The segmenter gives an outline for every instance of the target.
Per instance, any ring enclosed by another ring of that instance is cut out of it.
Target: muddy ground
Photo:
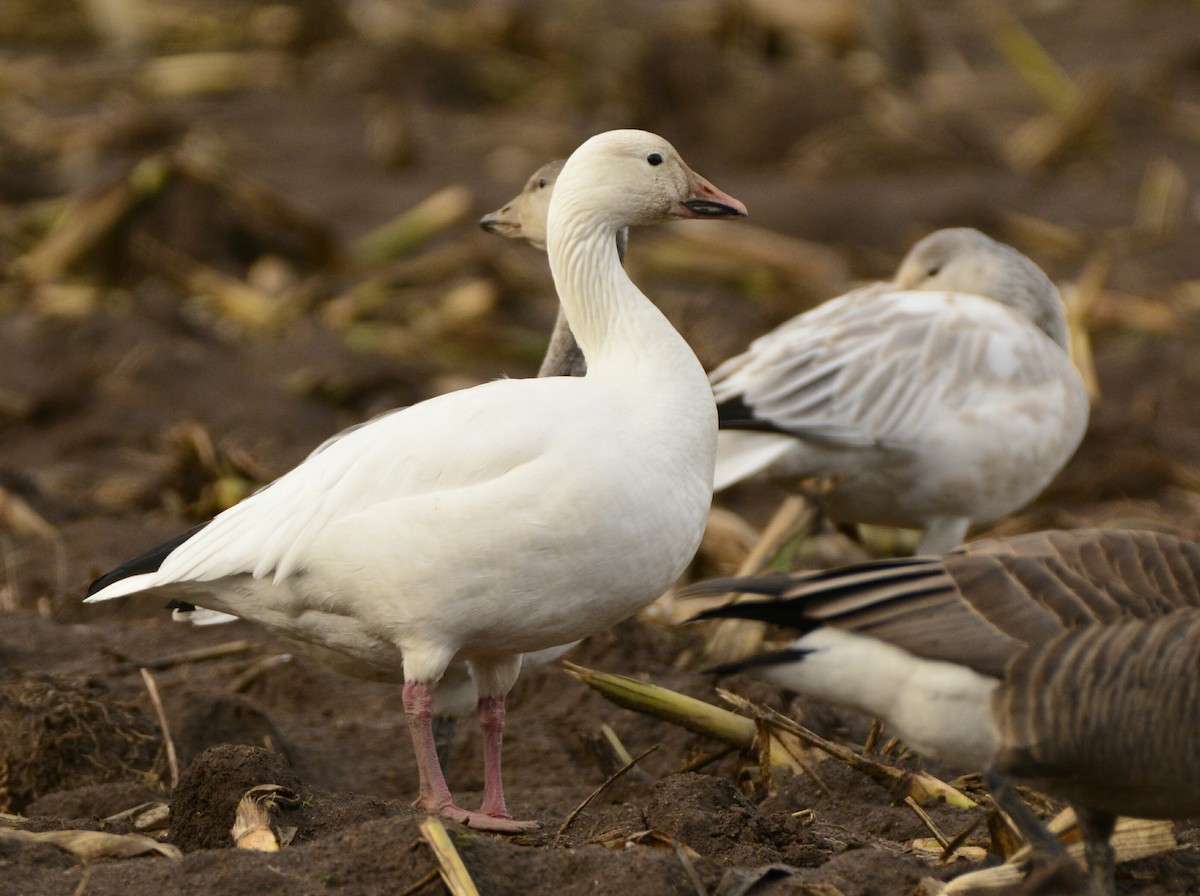
[[[749,238],[678,229],[634,234],[629,267],[711,366],[769,327],[857,279],[884,276],[914,239],[936,226],[976,225],[1028,252],[1067,288],[1097,375],[1098,397],[1085,445],[1039,503],[990,530],[1007,533],[1052,526],[1148,526],[1200,537],[1200,8],[1193,2],[852,3],[686,2],[551,3],[528,0],[99,4],[15,0],[0,10],[0,748],[0,807],[16,830],[129,829],[128,819],[102,820],[145,802],[171,802],[168,838],[184,855],[82,861],[51,845],[0,837],[0,894],[317,893],[444,893],[410,809],[417,779],[396,687],[344,679],[245,623],[201,629],[173,624],[157,605],[80,606],[88,581],[118,562],[189,527],[290,467],[329,434],[387,408],[498,376],[534,371],[555,310],[547,268],[539,253],[478,232],[474,220],[509,197],[533,168],[607,127],[640,126],[665,134],[696,169],[750,206]],[[528,670],[513,692],[504,756],[511,809],[546,826],[527,838],[451,833],[481,894],[891,894],[976,866],[913,848],[930,830],[890,793],[832,760],[818,766],[824,790],[802,775],[762,778],[754,757],[610,704],[556,667]],[[712,679],[701,674],[704,631],[664,625],[660,614],[591,638],[570,657],[580,664],[648,679],[715,702]],[[295,837],[276,855],[233,849],[229,831],[240,794],[258,783],[284,784],[300,797],[278,819]],[[1200,890],[1195,828],[1178,825],[1182,850],[1121,867],[1120,894],[1184,894]],[[732,678],[718,683],[800,717],[818,733],[859,749],[869,721]],[[461,726],[447,774],[467,806],[481,791],[481,750],[472,725]],[[572,811],[620,765],[602,737],[607,724],[633,755],[658,747],[563,827]],[[753,485],[717,501],[762,525],[781,495]],[[139,669],[152,670],[183,776],[173,792],[165,741]],[[934,823],[954,836],[986,813],[932,806]],[[711,547],[698,574],[728,567],[737,554]],[[438,193],[382,241],[375,229]],[[850,549],[832,535],[808,554],[823,559]],[[964,842],[991,847],[983,823]],[[1069,892],[1057,878],[1027,892]],[[777,245],[751,225],[800,241]],[[903,749],[888,760],[920,767]]]

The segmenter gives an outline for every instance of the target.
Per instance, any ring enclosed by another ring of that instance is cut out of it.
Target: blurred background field
[[[1092,378],[1096,402],[1086,443],[1038,504],[992,529],[1003,534],[1048,526],[1143,525],[1200,537],[1200,3],[1195,0],[1026,0],[1006,3],[897,0],[296,0],[3,0],[0,28],[0,607],[44,634],[65,623],[118,626],[157,607],[81,608],[86,582],[119,561],[202,520],[283,472],[331,433],[388,408],[503,375],[534,373],[556,312],[548,268],[540,252],[481,233],[476,220],[515,194],[531,171],[605,128],[642,127],[666,135],[694,168],[750,207],[750,221],[733,225],[685,224],[631,235],[630,273],[685,334],[708,369],[775,324],[861,280],[887,275],[913,241],[938,226],[975,226],[1031,255],[1062,287],[1071,309],[1077,362]],[[647,633],[608,667],[632,672],[674,662],[685,646]],[[718,501],[760,526],[781,496],[774,488],[747,485]],[[67,643],[0,657],[11,669],[80,670]],[[404,796],[411,780],[404,769],[390,771],[383,795]],[[283,728],[297,705],[257,694]],[[139,621],[147,645],[187,636]],[[341,688],[309,670],[308,687]],[[357,774],[325,785],[368,787]]]

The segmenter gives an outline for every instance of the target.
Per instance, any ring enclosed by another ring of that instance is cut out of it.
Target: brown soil
[[[1077,86],[1056,116],[1004,58],[969,4],[911,4],[814,4],[806,35],[767,3],[554,4],[528,0],[434,4],[155,4],[139,50],[107,46],[74,3],[16,1],[0,18],[0,357],[0,811],[20,812],[22,830],[131,829],[130,820],[100,821],[145,802],[170,800],[169,840],[184,850],[182,861],[144,857],[84,863],[48,844],[0,838],[0,894],[405,893],[436,866],[409,807],[417,778],[396,687],[347,679],[299,655],[249,624],[190,628],[137,601],[83,608],[79,599],[93,576],[186,528],[287,469],[329,434],[387,408],[500,375],[528,375],[535,367],[554,312],[546,264],[534,250],[479,233],[472,222],[510,196],[533,168],[608,126],[643,126],[667,135],[695,168],[749,205],[753,224],[824,245],[838,264],[801,278],[781,259],[727,258],[656,232],[634,234],[630,268],[711,366],[772,325],[855,278],[885,274],[915,237],[939,225],[977,225],[1027,251],[1062,283],[1098,284],[1087,317],[1101,393],[1083,448],[1038,504],[993,528],[1002,534],[1049,526],[1144,525],[1200,538],[1200,251],[1200,11],[1184,0],[1020,3],[1011,8]],[[619,708],[553,667],[526,671],[512,695],[504,767],[514,813],[546,822],[540,833],[506,839],[448,827],[481,894],[891,894],[973,867],[964,859],[945,866],[910,845],[930,833],[913,812],[876,785],[831,760],[818,767],[824,791],[805,776],[761,778],[754,758]],[[581,645],[570,659],[716,700],[698,659],[702,632],[634,619]],[[387,260],[363,260],[354,240],[451,183],[471,190],[470,207]],[[275,855],[233,849],[229,831],[240,795],[257,783],[283,784],[301,796],[277,817],[295,839]],[[258,53],[224,90],[170,92],[149,62],[187,49]],[[1200,861],[1193,846],[1121,867],[1119,893],[1160,896],[1200,891]],[[737,678],[720,683],[796,715],[824,736],[861,747],[868,722]],[[467,806],[482,790],[479,738],[463,724],[447,774]],[[571,812],[618,767],[600,732],[607,723],[633,754],[659,747],[560,830]],[[183,776],[173,793],[162,735],[140,671],[153,670]],[[758,524],[770,514],[779,493],[755,485],[719,499]],[[933,808],[934,822],[953,836],[985,813]],[[73,240],[47,228],[63,196]],[[187,661],[184,652],[245,641],[215,658]],[[1060,875],[1026,891],[1069,892]],[[1181,841],[1196,844],[1196,828],[1179,825]],[[989,845],[983,823],[966,842]],[[436,880],[413,892],[446,892]]]

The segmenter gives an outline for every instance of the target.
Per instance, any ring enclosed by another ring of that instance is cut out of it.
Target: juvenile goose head
[[[567,160],[561,159],[546,163],[531,175],[520,193],[499,209],[483,216],[479,223],[484,231],[513,239],[524,239],[536,248],[544,251],[546,247],[546,224],[550,201],[558,176]]]
[[[1015,309],[1030,320],[1059,345],[1065,348],[1069,339],[1064,307],[1058,289],[1041,269],[1020,252],[972,228],[949,228],[934,232],[915,244],[902,261],[895,277],[896,286],[906,290],[941,290],[983,295]]]
[[[1117,814],[1160,819],[1200,815],[1200,679],[1200,545],[1159,533],[1126,531],[1048,532],[977,542],[944,557],[875,562],[826,571],[706,582],[689,590],[695,593],[739,591],[780,598],[773,601],[733,604],[700,614],[697,618],[730,617],[767,621],[800,630],[801,635],[783,649],[727,664],[719,672],[745,671],[787,688],[875,715],[917,751],[967,769],[982,769],[996,800],[1040,853],[1060,854],[1062,847],[1019,800],[1010,782],[1014,778],[1070,801],[1080,819],[1093,896],[1114,896],[1113,855],[1108,842]]]
[[[546,163],[531,175],[520,193],[500,208],[483,216],[479,224],[485,231],[512,239],[524,239],[536,248],[545,250],[546,229],[549,205],[558,176],[566,159]],[[559,305],[547,350],[538,371],[538,376],[584,376],[587,369],[586,360],[571,331],[565,315]],[[618,256],[623,263],[627,248],[628,228],[622,228],[616,238]]]

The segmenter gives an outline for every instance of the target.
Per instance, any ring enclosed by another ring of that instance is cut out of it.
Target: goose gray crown
[[[358,674],[404,679],[402,699],[418,765],[418,807],[485,830],[526,831],[537,823],[512,819],[505,801],[500,761],[506,695],[518,676],[522,654],[564,644],[609,627],[650,603],[682,573],[699,544],[710,507],[717,415],[705,373],[683,338],[629,279],[616,256],[615,239],[620,228],[681,217],[740,217],[745,207],[691,171],[668,142],[644,131],[623,130],[593,136],[564,165],[549,212],[548,249],[556,290],[590,366],[586,376],[492,381],[383,415],[330,441],[289,472],[207,523],[120,566],[91,585],[87,602],[138,594],[173,599],[252,621],[330,653]],[[484,795],[479,811],[464,810],[454,803],[434,748],[433,688],[450,666],[469,663],[478,691],[477,714],[484,738]]]
[[[982,769],[995,798],[1041,853],[1060,854],[1061,846],[1015,795],[1013,779],[1068,800],[1076,810],[1084,837],[1092,894],[1114,896],[1113,855],[1108,842],[1117,814],[1156,818],[1200,816],[1200,610],[1200,545],[1162,534],[1132,531],[1053,531],[975,542],[948,555],[873,562],[810,574],[781,574],[705,582],[688,590],[694,593],[740,592],[770,596],[776,600],[732,604],[700,614],[697,618],[731,617],[760,620],[796,629],[800,635],[785,648],[721,666],[717,672],[744,671],[789,689],[874,715],[918,752],[965,769]]]

